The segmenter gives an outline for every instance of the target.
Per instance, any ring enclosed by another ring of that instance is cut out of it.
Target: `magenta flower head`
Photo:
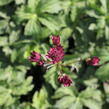
[[[64,85],[64,87],[67,87],[71,85],[72,84],[72,80],[68,75],[64,74],[62,76],[61,74],[58,78],[58,82]]]
[[[58,36],[52,36],[52,40],[54,45],[60,45],[60,37]]]
[[[90,60],[90,58],[86,60],[86,61],[88,65],[97,66],[99,63],[100,59],[96,56],[92,57]]]
[[[53,48],[50,48],[49,52],[48,50],[47,58],[51,59],[53,64],[60,62],[64,57],[64,50],[62,46],[60,45]]]
[[[38,53],[34,51],[32,53],[31,51],[31,56],[29,56],[28,60],[29,58],[29,61],[38,63],[40,65],[44,64],[43,63],[43,61],[41,59],[41,54]]]

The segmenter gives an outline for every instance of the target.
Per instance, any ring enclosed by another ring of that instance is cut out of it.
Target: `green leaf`
[[[53,16],[51,17],[52,16],[47,16],[44,18],[40,17],[39,20],[42,24],[46,26],[47,28],[53,32],[57,31],[61,28],[60,27],[57,21],[58,19],[53,18]]]
[[[98,48],[96,48],[93,55],[96,56],[98,56],[100,59],[100,64],[102,64],[108,61],[109,61],[109,54],[108,56],[109,52],[109,47],[108,46],[104,46],[101,48],[96,47]]]
[[[106,99],[106,100],[109,104],[109,83],[105,82],[104,81],[103,85],[105,93]]]
[[[74,100],[76,97],[74,92],[74,88],[70,87],[60,87],[62,88],[58,88],[56,91],[54,96],[52,96],[53,99],[57,99],[65,96],[72,96]]]
[[[28,6],[34,13],[36,10],[36,8],[39,3],[41,0],[28,0]]]
[[[87,89],[82,91],[79,95],[79,98],[84,99],[90,99],[88,98],[93,99],[94,99],[98,101],[98,102],[102,102],[102,95],[101,91],[94,88],[90,88],[88,87]]]
[[[56,108],[63,109],[61,108],[65,109],[68,109],[73,102],[74,102],[74,98],[71,96],[66,96],[62,97],[59,101],[58,99],[54,107]],[[73,108],[76,109],[77,109],[77,108]],[[71,109],[73,109],[72,107]],[[79,109],[80,108],[78,108],[78,109]]]
[[[109,63],[107,64],[106,64],[102,66],[96,71],[96,75],[99,79],[103,81],[108,80],[109,80]]]
[[[82,91],[79,95],[79,97],[81,101],[84,106],[89,107],[89,109],[101,109],[102,107],[102,95],[101,91],[98,90],[94,88],[87,88],[86,90]]]
[[[58,82],[56,82],[58,77],[57,78],[56,66],[54,66],[48,70],[47,71],[47,72],[44,76],[44,77],[48,83],[50,83],[55,90],[57,87],[56,83]]]
[[[40,38],[42,39],[46,38],[51,35],[51,33],[49,29],[45,27],[42,27],[41,30],[40,35],[41,33],[40,37],[41,36]]]
[[[7,72],[2,69],[0,71],[0,81],[8,80],[10,77],[12,73],[13,72]]]
[[[101,103],[93,99],[87,99],[82,101],[84,105],[90,109],[102,109]]]
[[[10,55],[12,53],[12,49],[8,46],[4,46],[6,47],[2,47],[4,48],[2,49],[6,56]]]
[[[17,53],[18,54],[15,48],[12,52],[12,53],[10,58],[12,63],[14,63],[17,57]]]
[[[108,41],[109,38],[109,26],[107,24],[105,27],[105,36]]]
[[[97,81],[98,83],[98,79],[96,78],[90,78],[86,80],[84,80],[84,84],[89,87],[93,88],[97,88],[98,86]]]
[[[13,1],[15,0],[0,0],[0,6],[6,5],[12,2]]]
[[[74,22],[77,16],[77,7],[75,6],[74,5],[71,9],[71,15],[70,13],[71,19],[73,22]]]
[[[61,38],[61,43],[64,47],[64,48],[68,47],[68,39],[71,35],[72,31],[73,30],[67,27],[63,29],[62,29],[60,34]]]
[[[104,15],[103,17],[99,17],[99,19],[97,19],[97,37],[96,35],[97,39],[98,39],[102,38],[104,33],[104,30],[106,25],[106,21]]]
[[[17,5],[24,4],[26,0],[15,0],[15,1]]]
[[[15,17],[18,23],[19,22],[26,20],[37,19],[37,15],[34,13],[30,11],[30,8],[28,11],[28,8],[23,6],[20,8],[18,8],[18,10],[16,12],[17,17],[16,15]]]
[[[106,14],[108,10],[107,9],[107,0],[100,0],[101,4],[102,4],[102,8],[105,14]]]
[[[60,1],[58,0],[41,0],[40,4],[39,5],[40,10],[43,14],[43,12],[53,13],[57,13],[62,9],[61,6]]]
[[[96,29],[97,28],[95,23],[91,23],[89,26],[89,30],[93,30],[92,31]]]
[[[70,36],[71,36],[72,30],[73,29],[67,27],[65,28],[61,31],[61,36],[60,34],[61,38],[61,41],[67,41]]]
[[[0,81],[7,80],[9,80],[12,75],[12,67],[11,66],[7,66],[7,68],[5,68],[5,70],[1,68],[0,71]]]
[[[37,109],[48,109],[46,108],[50,107],[50,105],[47,100],[48,95],[46,89],[44,87],[39,91],[41,92],[36,92],[33,97],[33,101],[32,106],[36,108]]]
[[[6,20],[0,20],[0,34],[3,34],[7,29],[8,25],[8,21]]]
[[[63,106],[63,109],[68,109],[76,100],[76,95],[75,94],[77,93],[77,89],[76,91],[74,87],[60,87],[62,88],[57,89],[54,96],[52,98],[57,100],[56,103],[54,107],[61,109]],[[56,99],[60,99],[58,100]]]
[[[103,84],[104,90],[106,94],[109,94],[109,83],[104,82]]]
[[[61,0],[61,6],[65,13],[66,15],[69,11],[69,9],[71,5],[72,1],[68,1],[64,0],[65,1]]]
[[[13,43],[18,40],[19,36],[19,31],[12,31],[9,37],[9,42],[12,43]]]
[[[36,19],[32,19],[30,20],[29,20],[25,27],[25,31],[24,34],[27,35],[35,35],[39,33],[40,32],[40,28],[38,23],[37,23]]]
[[[105,21],[105,17],[101,17],[97,20],[98,22],[97,26],[99,29],[103,29],[105,26],[106,22]]]
[[[83,109],[83,105],[82,104],[77,97],[77,100],[73,103],[72,104],[70,108],[68,109]]]
[[[6,15],[7,14],[1,11],[0,12],[0,17],[1,17],[5,19],[9,19],[10,18]],[[1,19],[1,21],[2,21],[2,20]]]
[[[8,37],[4,36],[1,36],[0,39],[0,46],[4,46],[8,44]]]
[[[21,85],[19,84],[20,85],[12,88],[12,93],[15,95],[22,95],[23,93],[23,95],[32,90],[33,89],[33,85],[31,85],[32,79],[32,77],[28,77]]]
[[[12,98],[10,92],[11,94],[11,90],[5,89],[7,88],[0,87],[1,91],[0,92],[0,105],[4,105],[5,103],[5,106],[11,105],[15,100],[16,99]]]
[[[90,17],[99,18],[99,17],[94,10],[88,10],[87,9],[86,14],[90,16]]]

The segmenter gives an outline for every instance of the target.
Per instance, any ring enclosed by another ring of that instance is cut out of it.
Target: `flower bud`
[[[52,40],[54,45],[60,45],[60,37],[58,36],[52,36]]]
[[[47,56],[46,54],[47,58],[51,59],[53,64],[60,62],[64,57],[64,50],[62,46],[60,45],[53,48],[49,48],[51,49],[49,50]]]
[[[39,65],[43,65],[44,62],[41,60],[41,54],[38,53],[34,51],[31,53],[31,57],[30,55],[28,59],[29,59],[29,61],[38,63]]]
[[[61,74],[58,78],[58,82],[62,84],[66,87],[71,85],[72,84],[72,80],[71,79],[68,75],[64,74],[62,76]]]
[[[86,61],[88,65],[97,66],[99,63],[100,59],[96,56],[93,57],[86,60]]]

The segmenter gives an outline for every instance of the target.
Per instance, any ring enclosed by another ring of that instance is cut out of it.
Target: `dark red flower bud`
[[[64,57],[64,50],[62,46],[60,45],[53,48],[50,48],[50,50],[48,52],[47,58],[51,59],[53,64],[57,63],[63,59]]]
[[[30,55],[28,59],[29,59],[29,61],[38,63],[39,65],[43,65],[44,62],[41,60],[41,54],[38,53],[34,51],[31,53],[31,57]]]
[[[100,59],[98,57],[94,56],[94,57],[87,59],[86,61],[88,65],[97,66],[99,63]]]
[[[71,85],[72,84],[72,80],[68,75],[64,74],[62,76],[61,74],[58,78],[58,82],[62,84],[66,87]]]
[[[60,45],[60,37],[58,36],[52,36],[52,40],[54,45]]]

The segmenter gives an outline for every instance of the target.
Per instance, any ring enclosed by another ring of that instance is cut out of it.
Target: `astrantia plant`
[[[60,42],[60,36],[52,36],[53,47],[51,48],[50,49],[46,55],[45,56],[46,60],[41,56],[42,55],[34,51],[31,53],[31,57],[30,55],[28,59],[32,62],[35,62],[39,65],[41,65],[45,67],[46,66],[48,70],[48,67],[53,64],[61,66],[62,65],[62,61],[64,58],[64,54],[65,56],[64,50]],[[70,86],[72,82],[71,78],[67,75],[62,73],[61,69],[56,69],[60,71],[56,71],[58,72],[58,77],[59,75],[58,79],[59,83],[63,84],[65,86]]]
[[[40,65],[44,67],[47,67],[47,69],[50,68],[51,65],[55,65],[59,66],[57,70],[58,75],[58,79],[57,79],[59,83],[63,84],[66,88],[66,86],[71,86],[72,82],[72,81],[71,77],[66,74],[64,74],[64,72],[62,70],[63,63],[62,61],[64,58],[65,53],[63,47],[60,42],[60,36],[52,36],[51,40],[52,38],[53,47],[50,48],[48,52],[44,57],[43,59],[43,56],[40,56],[42,55],[34,51],[32,51],[31,56],[30,55],[28,59],[32,62],[36,62],[39,66]],[[100,59],[97,57],[91,57],[93,58],[88,58],[86,61],[87,64],[90,65],[95,66],[99,65],[99,63]]]
[[[0,109],[108,109],[109,107],[109,0],[0,0]],[[50,47],[47,40],[50,35],[55,33],[58,34],[51,37],[52,44]]]

